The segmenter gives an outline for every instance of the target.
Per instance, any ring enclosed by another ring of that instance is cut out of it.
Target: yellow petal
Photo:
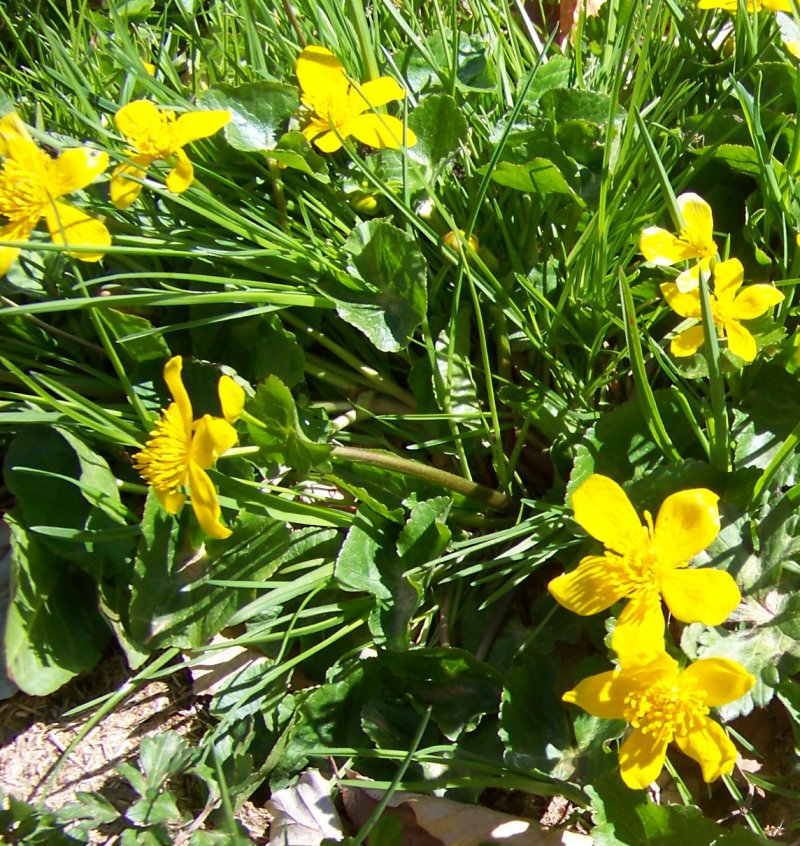
[[[191,434],[193,413],[190,399],[182,380],[182,356],[178,355],[171,358],[166,362],[163,372],[163,378],[180,413],[186,435]]]
[[[342,146],[342,140],[335,132],[331,130],[313,139],[313,143],[321,152],[328,153],[332,153],[338,151]]]
[[[734,300],[729,313],[734,320],[745,320],[757,318],[763,314],[771,307],[783,301],[785,295],[773,286],[765,284],[755,284],[748,286],[739,292]]]
[[[670,344],[670,350],[675,357],[685,357],[693,355],[705,342],[704,331],[702,325],[697,325],[683,331],[673,338]]]
[[[621,554],[639,546],[644,540],[644,529],[636,512],[622,488],[611,478],[598,474],[593,474],[574,491],[571,502],[574,510],[574,518],[590,535],[600,541],[608,548]]]
[[[241,415],[245,402],[245,392],[243,388],[229,376],[224,375],[220,377],[218,384],[218,393],[224,418],[231,423],[235,422]]]
[[[743,285],[744,269],[739,259],[729,259],[716,265],[713,272],[713,278],[714,294],[718,301],[732,302],[736,291]]]
[[[686,292],[682,292],[678,285],[672,282],[667,282],[660,285],[661,292],[670,308],[682,317],[689,318],[700,318],[701,314],[700,300],[698,286],[695,275],[695,285]],[[686,272],[690,274],[696,267]]]
[[[26,127],[17,114],[12,111],[0,118],[0,156],[7,158],[13,156],[13,150],[19,146],[20,142],[34,146]]]
[[[392,77],[381,77],[381,78],[360,84],[356,90],[355,85],[349,94],[349,98],[355,107],[363,111],[367,108],[376,108],[393,101],[403,99],[406,95],[405,91]]]
[[[659,593],[655,589],[639,594],[631,599],[620,614],[611,639],[612,649],[618,654],[622,666],[647,663],[656,655],[664,652],[664,629],[665,625]]]
[[[106,153],[83,147],[66,150],[53,162],[52,167],[56,180],[54,186],[49,186],[52,196],[60,196],[83,188],[88,185],[108,167],[109,159]]]
[[[716,246],[713,239],[713,221],[712,210],[708,203],[695,193],[685,193],[677,197],[677,205],[684,224],[680,235],[692,244],[698,257],[716,254]]]
[[[25,220],[24,221],[10,222],[0,230],[0,276],[5,275],[11,267],[18,256],[20,252],[20,248],[14,247],[5,247],[1,246],[3,242],[10,241],[28,241],[37,221]]]
[[[387,115],[379,115],[372,113],[359,115],[346,123],[346,134],[351,135],[364,144],[379,149],[387,148],[392,149],[398,149],[403,146],[403,123],[395,117]],[[406,146],[410,147],[416,144],[416,136],[410,129],[406,129]]]
[[[691,245],[666,230],[656,227],[649,227],[642,231],[639,241],[639,249],[647,261],[660,266],[668,266],[680,261],[696,257],[698,252]]]
[[[308,46],[301,52],[296,65],[296,73],[303,95],[304,102],[319,113],[318,107],[333,99],[346,100],[349,86],[342,64],[329,50],[320,46]]]
[[[792,12],[793,8],[792,4],[792,0],[763,0],[763,8],[771,12]]]
[[[164,509],[169,513],[173,515],[177,513],[183,505],[186,498],[184,494],[176,491],[160,491],[154,488],[152,489]]]
[[[711,262],[711,257],[706,257],[690,268],[680,273],[676,278],[675,283],[679,292],[684,293],[696,292],[699,286],[699,276],[702,271],[706,280],[711,278],[710,266]]]
[[[233,533],[219,521],[221,510],[213,484],[205,470],[193,462],[189,464],[189,482],[191,497],[191,505],[200,526],[206,534],[213,538],[223,539],[228,537]]]
[[[117,209],[124,210],[134,203],[143,187],[142,183],[128,178],[132,176],[138,179],[144,179],[146,175],[145,170],[130,164],[120,164],[112,173],[110,184],[110,195],[112,203]],[[152,157],[142,156],[132,156],[132,161],[147,167],[152,161]]]
[[[631,587],[631,582],[619,576],[624,576],[624,572],[614,574],[613,565],[605,556],[587,556],[582,559],[576,569],[555,578],[548,583],[548,590],[557,602],[572,612],[585,616],[595,614],[606,609],[619,599],[623,598]]]
[[[732,772],[738,753],[734,745],[721,726],[713,720],[706,720],[704,725],[695,729],[684,736],[677,735],[674,739],[676,744],[684,753],[698,762],[701,766],[704,781],[708,783],[713,781],[722,776]]]
[[[312,142],[317,136],[330,131],[330,123],[319,119],[315,117],[312,117],[309,122],[305,125],[301,131],[307,141]]]
[[[739,323],[733,320],[725,320],[724,325],[725,333],[727,337],[729,350],[734,354],[738,356],[748,363],[753,361],[757,354],[757,345],[755,340],[751,333]]]
[[[167,175],[166,184],[167,188],[172,192],[178,194],[183,192],[189,188],[193,181],[194,177],[194,173],[192,164],[188,157],[182,149],[176,150],[176,167]]]
[[[747,693],[754,685],[755,679],[742,665],[731,659],[716,657],[697,660],[681,672],[682,681],[690,682],[694,689],[706,692],[705,704],[711,707],[717,707],[736,700]]]
[[[180,115],[175,122],[175,130],[180,148],[193,141],[213,135],[225,126],[231,119],[231,113],[226,110],[199,110],[201,111],[188,112]]]
[[[118,110],[114,118],[115,123],[120,132],[126,137],[133,146],[137,146],[138,139],[160,134],[164,127],[164,120],[159,109],[152,101],[141,99],[129,103]]]
[[[719,496],[711,491],[703,488],[679,491],[667,497],[662,504],[656,517],[653,542],[654,551],[659,564],[666,566],[676,566],[687,561],[707,547],[719,533],[720,525],[718,505]]]
[[[238,437],[236,431],[230,423],[223,419],[206,414],[194,424],[194,433],[191,446],[191,461],[204,469],[211,467],[222,454],[236,444]]]
[[[54,243],[69,246],[87,246],[99,248],[110,246],[112,237],[104,224],[81,211],[69,205],[54,201],[45,208],[45,217],[50,234]],[[103,258],[104,252],[91,253],[83,252],[69,253],[82,261],[91,262],[98,261]]]
[[[588,677],[580,682],[575,688],[564,693],[562,697],[563,701],[576,705],[594,716],[606,719],[618,719],[623,717],[625,697],[629,690],[628,686],[620,683],[620,671],[609,671]]]
[[[742,600],[739,589],[731,575],[727,572],[710,568],[700,568],[684,569],[663,570],[660,581],[662,595],[669,609],[678,620],[688,623],[697,622],[709,625],[721,625]]]
[[[663,767],[666,756],[667,741],[660,740],[657,733],[646,734],[638,729],[634,729],[622,745],[619,754],[620,775],[627,786],[633,789],[645,789],[657,779]]]

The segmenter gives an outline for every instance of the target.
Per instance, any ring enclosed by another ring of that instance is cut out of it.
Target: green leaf
[[[395,352],[405,348],[425,315],[427,307],[427,264],[414,239],[385,220],[370,220],[356,226],[343,246],[349,257],[348,269],[358,284],[357,290],[340,289],[333,298],[340,317],[364,333],[380,351]]]
[[[151,360],[163,361],[170,357],[171,352],[161,333],[153,333],[131,338],[127,337],[153,329],[150,321],[141,316],[108,308],[110,309],[101,309],[97,312],[110,331],[117,344],[123,351],[128,360],[134,364]]]
[[[281,380],[272,374],[258,386],[254,400],[248,404],[249,413],[259,420],[260,426],[246,419],[251,440],[271,459],[288,465],[301,474],[307,473],[309,469],[319,467],[327,462],[331,449],[330,445],[313,442],[305,433],[301,425],[296,404],[291,392]]]
[[[578,196],[569,184],[562,173],[553,162],[546,158],[536,157],[525,163],[519,164],[506,161],[500,161],[491,173],[492,180],[498,184],[517,190],[544,195],[556,193],[569,196],[583,205],[583,201]]]
[[[457,55],[453,63],[452,48],[454,40],[452,31],[442,26],[436,33],[421,43],[421,47],[411,46],[397,55],[394,59],[414,93],[442,88],[447,85],[454,65],[456,70],[456,88],[463,91],[487,91],[495,87],[486,59],[486,46],[481,38],[461,32],[457,37]]]
[[[144,797],[137,800],[127,809],[125,817],[136,826],[155,826],[161,823],[178,822],[182,820],[182,816],[175,799],[171,792],[165,791],[150,797]]]
[[[106,648],[111,633],[97,610],[97,587],[86,574],[45,547],[39,539],[25,530],[10,514],[6,519],[11,528],[12,556],[12,572],[11,595],[5,631],[5,655],[8,675],[22,690],[31,695],[43,696],[51,693],[78,674],[94,667]]]
[[[243,512],[235,527],[233,536],[223,541],[207,540],[202,554],[191,557],[177,546],[174,519],[163,510],[153,493],[148,496],[142,521],[142,540],[138,549],[131,583],[130,628],[133,638],[154,649],[169,645],[184,648],[199,648],[222,629],[233,614],[254,598],[253,591],[209,584],[211,580],[230,580],[253,581],[266,579],[276,571],[289,544],[289,534],[285,524],[265,517]]]
[[[565,56],[556,54],[549,57],[548,61],[540,66],[527,91],[526,98],[526,103],[532,103],[539,100],[546,91],[555,88],[566,88],[572,75],[573,69],[572,62]]]
[[[193,752],[184,738],[174,731],[167,731],[159,734],[146,736],[141,742],[139,758],[139,765],[145,777],[148,790],[159,789],[167,778],[187,768],[193,757]]]
[[[327,162],[324,156],[320,155],[299,131],[290,131],[281,136],[276,147],[269,154],[269,158],[288,167],[295,169],[314,177],[319,181],[325,183],[330,182]]]
[[[56,811],[57,818],[65,824],[69,824],[71,829],[76,829],[86,833],[99,827],[113,822],[119,818],[120,813],[105,797],[98,793],[91,793],[84,791],[76,791],[75,796],[76,801],[63,806]]]
[[[613,100],[607,95],[583,89],[565,87],[549,89],[541,95],[541,103],[544,110],[559,124],[573,120],[580,120],[603,126],[607,124]],[[617,106],[617,113],[625,113]]]
[[[455,326],[455,338],[452,344],[448,334],[442,331],[436,339],[434,359],[438,377],[432,380],[434,391],[441,409],[457,417],[459,425],[466,429],[479,430],[483,429],[483,407],[479,398],[477,386],[472,375],[472,365],[470,357],[470,329],[472,319],[470,309],[461,309],[458,314]]]
[[[274,149],[280,136],[286,131],[289,119],[299,110],[299,95],[295,86],[275,81],[261,81],[235,86],[223,84],[209,89],[200,96],[200,103],[207,109],[226,109],[232,113],[231,121],[224,127],[225,137],[233,148],[244,151],[266,151]]]
[[[438,165],[457,149],[459,141],[466,136],[467,124],[463,112],[451,96],[444,94],[437,94],[424,98],[408,117],[408,125],[417,135],[417,143],[408,149],[409,158],[422,164],[430,166]]]

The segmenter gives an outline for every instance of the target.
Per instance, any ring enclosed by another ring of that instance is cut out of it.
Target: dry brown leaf
[[[584,9],[586,17],[598,16],[600,8],[605,4],[606,0],[563,0],[560,5],[559,37],[562,42],[566,39],[577,24],[580,16],[581,9]]]
[[[342,824],[330,797],[331,783],[315,770],[310,770],[303,773],[295,785],[275,792],[265,806],[272,816],[269,833],[270,837],[268,846],[319,846],[324,839],[342,840],[345,836]]]
[[[193,691],[195,695],[214,695],[225,689],[231,679],[247,666],[261,662],[266,665],[268,660],[263,653],[237,645],[222,647],[229,640],[218,634],[211,640],[210,645],[221,647],[189,653],[188,657],[201,659],[189,665],[189,671],[192,678]]]

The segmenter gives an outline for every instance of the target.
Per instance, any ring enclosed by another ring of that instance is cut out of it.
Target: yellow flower
[[[324,47],[310,46],[303,50],[297,61],[296,73],[301,90],[301,101],[312,113],[309,121],[302,131],[307,140],[314,143],[321,152],[329,153],[341,149],[343,139],[353,136],[360,142],[371,147],[399,149],[404,142],[408,148],[416,143],[416,137],[412,131],[403,127],[403,123],[394,116],[376,114],[370,110],[405,97],[405,91],[392,77],[383,77],[357,85],[351,83],[338,59]]]
[[[710,707],[715,707],[737,700],[751,689],[756,679],[737,662],[723,657],[697,660],[681,671],[676,661],[664,652],[662,646],[660,651],[648,656],[646,661],[620,654],[620,669],[590,676],[562,696],[563,700],[577,705],[592,715],[607,719],[625,719],[630,725],[631,730],[618,752],[621,777],[631,789],[644,789],[657,778],[664,764],[668,744],[673,741],[683,752],[701,765],[704,781],[710,782],[732,771],[737,755],[736,748],[721,726],[708,716]]]
[[[213,538],[227,538],[232,532],[219,521],[221,512],[215,489],[206,471],[216,462],[217,458],[237,442],[237,434],[231,423],[241,414],[244,403],[244,391],[232,378],[222,375],[217,386],[224,419],[206,414],[194,421],[191,403],[181,377],[182,356],[175,356],[166,363],[163,373],[173,401],[163,412],[144,448],[134,456],[134,466],[153,489],[160,502],[171,515],[178,512],[186,498],[179,488],[189,488],[193,510],[202,529]]]
[[[65,150],[55,159],[36,146],[23,123],[15,113],[9,113],[0,120],[0,155],[3,159],[0,175],[0,216],[6,220],[0,231],[0,244],[9,241],[27,241],[43,215],[54,243],[72,246],[108,247],[111,242],[110,234],[102,223],[69,205],[58,201],[61,196],[86,187],[108,167],[108,155],[83,146]],[[20,252],[16,247],[0,246],[0,277],[8,271]],[[84,261],[99,261],[103,255],[102,251],[69,253]]]
[[[717,253],[717,247],[713,237],[713,220],[712,211],[707,202],[694,193],[684,193],[677,198],[677,203],[684,225],[677,236],[659,227],[649,227],[642,231],[639,242],[640,250],[648,261],[661,266],[669,266],[681,261],[695,258],[699,260],[703,270],[708,271],[710,261]],[[692,281],[685,272],[678,276],[677,283],[680,290],[691,290]]]
[[[688,560],[706,548],[719,532],[718,496],[708,489],[690,489],[671,494],[661,505],[654,524],[650,512],[644,511],[644,526],[624,491],[614,480],[594,473],[573,493],[572,500],[575,520],[592,536],[604,544],[605,554],[585,556],[575,570],[551,580],[547,588],[561,605],[580,615],[591,615],[605,610],[618,600],[626,597],[629,601],[619,616],[612,640],[614,650],[648,649],[663,639],[664,623],[660,600],[662,596],[673,615],[681,621],[717,625],[723,622],[742,597],[730,573],[714,569],[686,569]]]
[[[747,11],[751,13],[760,11],[763,9],[772,12],[792,12],[792,0],[747,0]],[[698,5],[698,9],[712,9],[717,8],[734,13],[738,10],[738,0],[699,0]]]
[[[231,117],[230,112],[206,110],[184,113],[177,117],[172,110],[161,109],[149,100],[135,100],[119,109],[115,116],[115,124],[131,146],[130,164],[119,165],[112,173],[110,189],[112,202],[118,209],[125,209],[136,200],[142,188],[142,184],[129,178],[131,174],[141,180],[145,175],[144,169],[155,161],[175,156],[177,166],[167,175],[166,186],[172,193],[181,193],[189,188],[194,178],[193,166],[183,149],[184,145],[215,133],[228,123]]]
[[[736,258],[715,264],[712,276],[713,291],[709,291],[713,320],[722,337],[727,338],[729,350],[747,362],[753,361],[757,352],[757,346],[752,334],[738,321],[756,318],[784,299],[784,295],[773,286],[765,284],[753,284],[738,292],[743,283],[743,266]],[[699,269],[697,266],[687,271],[695,283],[690,290],[681,291],[676,283],[663,283],[660,288],[669,306],[682,317],[701,319],[699,283]],[[671,340],[670,351],[677,357],[685,357],[693,354],[704,344],[705,338],[702,325],[697,325],[685,330]]]

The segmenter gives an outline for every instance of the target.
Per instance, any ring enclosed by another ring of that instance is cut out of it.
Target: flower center
[[[646,525],[642,526],[642,537],[639,543],[632,546],[621,555],[611,552],[606,552],[606,558],[614,564],[609,569],[608,579],[627,587],[625,595],[629,598],[635,597],[648,600],[650,604],[657,603],[660,596],[660,585],[658,577],[659,563],[653,545],[654,530],[651,512],[644,511]]]
[[[47,187],[51,179],[49,172],[49,161],[44,153],[36,150],[37,155],[22,161],[15,158],[7,158],[0,169],[0,214],[11,221],[18,221],[30,218],[37,220],[41,217],[43,210],[51,200]]]
[[[675,676],[658,681],[646,689],[632,692],[625,697],[623,714],[626,721],[646,734],[652,735],[664,742],[669,742],[676,736],[686,736],[689,732],[705,725],[709,708],[705,705],[706,691],[696,689],[680,681],[679,676]]]
[[[163,413],[145,446],[141,451],[133,456],[134,466],[143,478],[155,489],[164,493],[172,492],[179,486],[185,484],[190,460],[191,433],[187,433],[177,405],[173,403]]]
[[[137,128],[137,135],[128,139],[139,153],[157,159],[163,159],[173,154],[180,146],[175,129],[176,119],[174,110],[160,110],[158,120],[146,125]]]
[[[712,241],[706,241],[701,238],[696,237],[696,230],[689,228],[682,228],[679,233],[679,238],[690,245],[696,253],[699,258],[709,258],[715,256],[717,252],[716,244]]]

